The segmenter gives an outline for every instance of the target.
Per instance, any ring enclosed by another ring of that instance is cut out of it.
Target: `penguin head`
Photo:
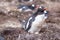
[[[39,15],[45,18],[45,19],[48,18],[48,12],[45,7],[41,6],[40,6],[37,11],[37,12],[33,14],[36,16],[38,16]]]
[[[37,11],[40,12],[44,12],[45,8],[42,6],[40,6]]]
[[[37,11],[38,12],[40,12],[44,14],[48,14],[48,12],[44,6],[40,6]]]

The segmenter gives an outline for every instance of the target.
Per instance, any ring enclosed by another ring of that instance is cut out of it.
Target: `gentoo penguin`
[[[33,4],[31,5],[19,5],[17,9],[21,12],[26,12],[31,11],[36,9],[34,8],[38,8],[38,5]]]
[[[37,11],[36,13],[32,14],[32,16],[30,16],[26,23],[24,28],[27,32],[32,33],[37,33],[39,30],[40,32],[41,24],[42,26],[45,20],[46,18],[47,20],[48,15],[47,17],[48,11],[46,10],[45,9],[43,6],[40,6]]]

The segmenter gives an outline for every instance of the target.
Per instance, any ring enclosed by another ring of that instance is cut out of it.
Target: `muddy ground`
[[[18,0],[0,0],[0,36],[3,37],[3,40],[60,40],[60,0],[33,0],[35,1],[30,3],[28,2],[22,2]],[[26,20],[31,14],[32,16],[32,12],[25,12],[27,13],[23,12],[19,12],[17,8],[19,6],[17,5],[26,4],[27,5],[32,4],[32,3],[40,5],[44,5],[42,6],[47,7],[45,8],[49,11],[48,18],[46,21],[45,25],[44,26],[43,24],[44,28],[42,28],[39,34],[32,34],[28,33],[21,28],[22,26],[21,22],[18,20],[24,21],[22,20]]]

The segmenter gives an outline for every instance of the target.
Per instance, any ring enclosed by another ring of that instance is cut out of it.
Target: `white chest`
[[[37,26],[38,26],[38,25],[43,23],[44,22],[46,18],[44,14],[42,15],[40,15],[36,16],[35,21],[31,24]]]

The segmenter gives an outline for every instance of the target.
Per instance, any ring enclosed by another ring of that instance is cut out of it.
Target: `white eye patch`
[[[45,13],[47,13],[46,9],[44,12]]]
[[[43,8],[41,6],[38,8]]]
[[[32,4],[32,8],[33,7],[36,5]]]
[[[34,0],[28,0],[32,2]]]

